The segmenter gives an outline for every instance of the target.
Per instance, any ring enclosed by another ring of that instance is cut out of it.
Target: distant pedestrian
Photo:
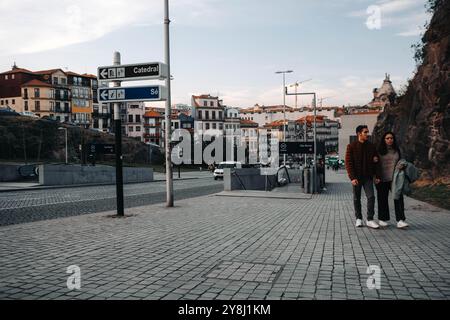
[[[353,187],[353,196],[356,219],[356,227],[361,227],[363,224],[362,220],[361,197],[361,190],[364,189],[367,199],[367,226],[376,229],[380,226],[373,220],[374,213],[375,198],[373,184],[381,182],[377,175],[377,165],[379,158],[376,148],[368,139],[369,131],[367,125],[360,125],[356,128],[357,140],[349,144],[347,147],[345,159],[345,166]]]
[[[320,189],[324,189],[325,185],[325,168],[324,163],[322,159],[320,159],[317,164],[317,172],[319,180],[319,185]]]
[[[334,171],[338,171],[339,169],[339,162],[337,161],[333,163],[333,169]]]
[[[386,228],[390,219],[389,204],[389,192],[392,188],[392,183],[395,169],[401,157],[401,153],[396,141],[395,136],[392,132],[386,132],[383,136],[378,147],[378,152],[380,156],[380,162],[379,162],[381,178],[381,182],[376,185],[377,191],[378,213],[379,225]],[[398,228],[406,228],[408,225],[405,221],[403,194],[400,194],[398,199],[394,201],[395,212]],[[399,166],[397,170],[404,170],[405,166]]]

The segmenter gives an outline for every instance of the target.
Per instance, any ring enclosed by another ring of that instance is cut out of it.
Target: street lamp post
[[[67,128],[63,127],[58,127],[58,130],[65,130],[65,163],[67,166],[68,162],[68,141]]]
[[[285,101],[286,97],[286,93],[285,74],[287,73],[291,73],[294,71],[290,70],[287,70],[283,71],[278,71],[274,73],[279,74],[283,74],[283,141],[286,142],[286,105]],[[286,154],[283,154],[283,165],[287,164],[286,163]]]
[[[316,132],[316,94],[314,93],[313,97],[314,117],[314,126],[313,130],[314,142],[314,157],[313,176],[313,188],[314,192],[317,192],[317,151]]]
[[[172,170],[171,149],[170,141],[171,139],[171,84],[170,61],[170,38],[169,27],[170,23],[169,14],[169,0],[164,0],[164,48],[165,62],[167,66],[168,72],[168,76],[166,79],[166,86],[168,94],[165,107],[165,138],[166,180],[166,207],[174,207],[173,182]]]
[[[288,93],[286,92],[287,95],[313,95],[313,104],[314,112],[313,133],[314,153],[314,158],[313,173],[312,171],[313,177],[313,192],[317,192],[317,185],[316,181],[317,173],[317,158],[316,153],[317,153],[316,132],[316,94],[315,92],[295,93],[296,94]],[[305,118],[305,124],[306,122],[306,116]],[[286,90],[287,92],[287,87]]]

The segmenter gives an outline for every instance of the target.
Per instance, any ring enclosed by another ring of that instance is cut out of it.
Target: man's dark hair
[[[356,132],[357,134],[362,132],[363,129],[368,129],[368,126],[366,125],[359,125],[358,127],[357,125]]]

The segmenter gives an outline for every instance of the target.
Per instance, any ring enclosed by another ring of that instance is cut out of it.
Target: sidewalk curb
[[[88,184],[68,185],[46,186],[41,186],[31,187],[12,189],[0,189],[0,193],[5,192],[27,191],[39,190],[54,189],[71,188],[82,187],[103,186],[111,185],[115,185],[115,183],[95,183],[93,184]],[[158,179],[160,180],[156,180],[144,182],[138,182],[124,183],[124,185],[149,183],[167,181],[164,179]],[[195,178],[187,178],[173,179],[173,181],[188,180],[203,179],[198,177],[197,178],[193,177]]]

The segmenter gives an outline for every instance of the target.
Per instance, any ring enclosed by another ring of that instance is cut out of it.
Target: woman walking
[[[386,132],[381,140],[378,148],[378,152],[380,156],[379,169],[380,171],[381,181],[376,185],[377,193],[379,226],[384,227],[389,226],[388,221],[390,220],[389,207],[388,201],[395,169],[398,161],[401,159],[401,153],[395,139],[395,135],[391,132]],[[399,199],[394,201],[396,219],[398,228],[405,228],[409,225],[405,222],[404,205],[403,195],[400,195]],[[402,170],[405,168],[399,168]]]

